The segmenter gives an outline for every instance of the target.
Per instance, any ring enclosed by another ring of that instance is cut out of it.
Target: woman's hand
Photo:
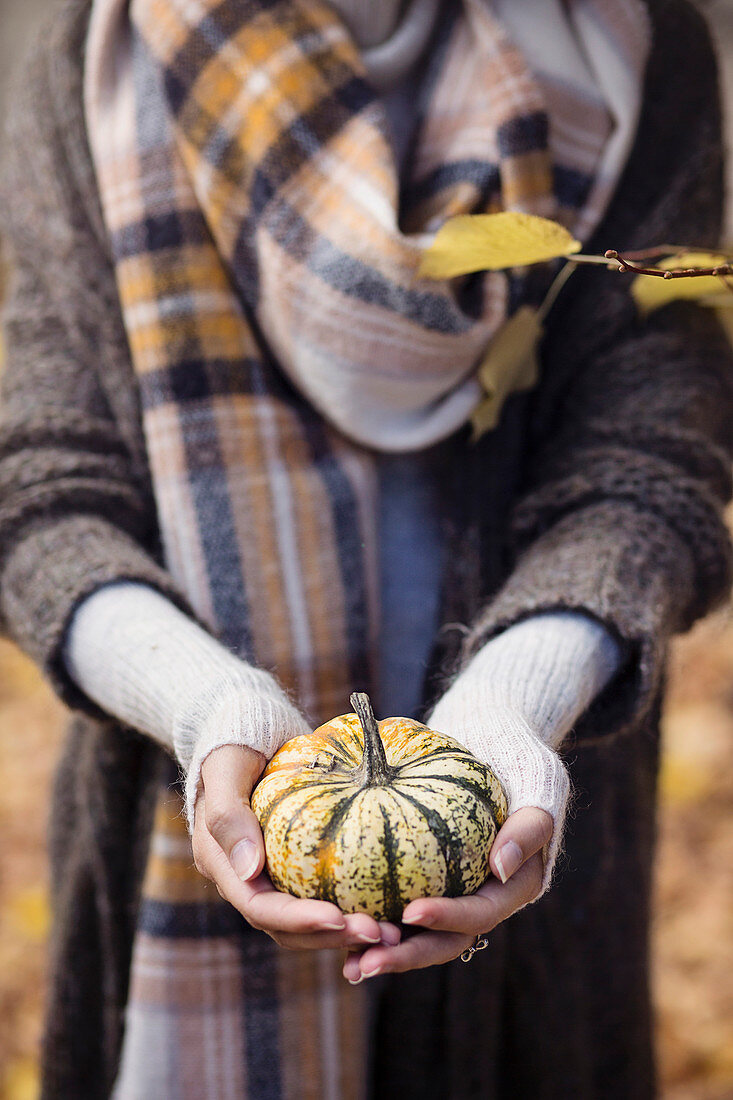
[[[395,945],[382,944],[349,954],[342,972],[351,984],[357,984],[366,978],[381,974],[407,971],[447,962],[456,958],[473,943],[477,935],[488,932],[519,909],[536,898],[543,887],[543,849],[551,840],[553,825],[551,816],[544,810],[526,807],[511,814],[497,835],[489,858],[493,876],[473,895],[456,898],[437,897],[414,900],[404,909],[403,923],[425,929]]]
[[[254,928],[264,931],[281,946],[293,949],[356,948],[378,944],[394,946],[400,942],[400,931],[395,925],[377,921],[365,914],[344,914],[330,902],[301,899],[276,891],[263,869],[265,862],[264,843],[259,823],[249,804],[251,793],[266,764],[265,756],[249,748],[235,745],[224,745],[211,752],[202,763],[200,789],[194,808],[193,850],[196,867],[202,875],[214,882],[220,895],[237,909]]]

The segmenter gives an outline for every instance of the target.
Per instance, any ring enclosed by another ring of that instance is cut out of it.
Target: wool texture
[[[425,282],[415,275],[424,240],[450,215],[506,208],[559,218],[577,233],[589,232],[601,217],[628,150],[619,147],[609,161],[613,121],[602,97],[563,83],[564,95],[546,105],[543,85],[487,7],[472,0],[445,8],[434,55],[426,66],[414,153],[398,174],[383,107],[365,77],[363,61],[333,13],[318,3],[224,6],[210,0],[196,9],[177,0],[95,0],[87,45],[86,94],[88,127],[133,363],[140,387],[143,421],[167,565],[196,610],[237,655],[276,674],[313,726],[342,711],[351,689],[373,691],[379,634],[376,463],[372,450],[414,450],[436,444],[465,422],[480,398],[474,370],[489,341],[524,295],[522,282],[501,271],[481,275],[470,305],[452,283]],[[603,58],[633,90],[621,120],[632,135],[648,38],[647,15],[633,0],[616,0],[599,14],[616,49]],[[565,768],[547,749],[542,764],[557,788]],[[187,796],[190,809],[202,756],[196,751]],[[595,40],[574,17],[571,22],[591,55]],[[563,182],[582,167],[582,185],[569,193]],[[558,842],[565,802],[554,807]],[[242,713],[237,699],[231,713],[219,715],[228,724]],[[544,82],[554,91],[557,81],[548,64]],[[544,45],[548,59],[553,54],[550,22]],[[565,136],[551,148],[550,132]]]
[[[185,773],[186,816],[191,829],[202,763],[214,749],[229,744],[249,746],[269,760],[284,742],[311,729],[271,676],[240,661],[156,591],[141,585],[123,583],[104,587],[87,598],[76,611],[66,638],[65,660],[70,673],[82,690],[108,713],[156,739],[175,754]],[[542,745],[557,748],[573,722],[611,678],[619,663],[618,647],[601,626],[575,613],[538,616],[514,627],[485,646],[443,698],[427,723],[454,737],[497,772],[507,792],[510,813],[522,806],[538,806],[550,812],[556,828],[545,864],[545,882],[548,886],[561,837],[568,786],[566,771],[556,754],[544,752]]]
[[[273,671],[314,725],[339,712],[352,689],[371,689],[378,631],[374,454],[364,448],[418,450],[446,437],[467,420],[480,395],[473,368],[510,310],[507,272],[480,275],[470,306],[452,284],[418,280],[416,270],[424,240],[448,215],[505,208],[558,217],[581,235],[598,223],[625,159],[621,148],[606,156],[612,121],[603,101],[570,91],[545,105],[556,84],[553,74],[535,76],[487,8],[470,0],[446,10],[436,61],[427,67],[417,146],[403,180],[398,178],[382,105],[366,80],[357,49],[328,6],[287,3],[239,8],[206,3],[197,11],[177,0],[96,0],[90,25],[85,81],[88,127],[134,368],[139,381],[145,434],[167,567],[197,612],[238,656]],[[616,67],[638,95],[624,101],[626,123],[635,114],[649,28],[646,15],[634,0],[617,0],[597,14],[615,45]],[[579,17],[573,24],[591,54],[594,40]],[[583,126],[570,137],[569,120],[582,107]],[[550,120],[564,140],[552,147]],[[216,51],[208,47],[214,24],[220,41]],[[523,296],[521,280],[513,288],[514,306]]]
[[[623,670],[576,723],[566,758],[580,800],[566,836],[567,862],[552,891],[493,932],[490,947],[471,961],[390,978],[372,987],[370,1095],[451,1096],[458,1100],[514,1095],[650,1098],[654,1091],[648,964],[648,927],[660,695],[667,641],[728,594],[731,552],[720,509],[730,490],[733,371],[730,349],[711,311],[678,302],[640,322],[623,278],[588,269],[572,276],[548,317],[536,390],[508,400],[496,430],[469,448],[463,431],[442,446],[438,485],[444,503],[447,546],[438,638],[423,699],[427,708],[486,639],[542,609],[578,609],[598,620],[623,645]],[[133,940],[140,918],[140,892],[165,757],[154,743],[109,720],[74,684],[62,662],[64,635],[77,604],[101,584],[123,578],[151,584],[192,614],[191,605],[164,567],[135,381],[84,122],[81,75],[89,12],[86,0],[67,0],[49,22],[14,91],[11,125],[4,144],[2,192],[11,281],[6,309],[0,468],[0,607],[3,629],[36,660],[77,715],[59,765],[52,818],[54,929],[43,1056],[43,1099],[108,1098],[117,1075]],[[637,138],[617,192],[588,248],[638,248],[672,239],[715,245],[722,204],[720,113],[714,54],[700,14],[682,0],[648,0],[654,31]],[[270,1019],[278,1050],[290,1049],[286,1006],[278,994]],[[188,909],[192,923],[215,919],[217,902],[210,898]],[[238,924],[241,949],[264,951],[263,936]],[[277,1078],[281,1096],[301,1097],[288,1075]],[[304,1020],[316,1007],[301,997]]]
[[[202,762],[216,748],[226,744],[248,745],[269,760],[283,743],[294,736],[311,732],[311,728],[271,675],[240,660],[157,591],[142,585],[124,583],[100,588],[79,606],[70,625],[64,658],[74,680],[103,710],[136,729],[149,734],[175,755],[184,772],[186,815],[191,828]]]
[[[570,792],[567,771],[555,752],[577,719],[612,678],[620,663],[619,647],[600,624],[576,613],[539,614],[514,625],[485,644],[444,694],[426,721],[431,727],[455,737],[477,757],[490,764],[505,786],[510,814],[527,805],[547,810],[553,820],[553,835],[545,849],[542,894],[549,888],[556,859],[561,847],[564,820]]]

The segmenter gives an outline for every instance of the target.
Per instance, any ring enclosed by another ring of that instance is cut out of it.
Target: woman
[[[701,21],[685,3],[536,5],[345,3],[200,4],[71,0],[56,16],[17,94],[4,181],[13,281],[8,307],[0,525],[4,629],[39,661],[77,715],[57,778],[52,839],[56,925],[44,1064],[44,1096],[353,1096],[366,1084],[378,1096],[649,1096],[653,1090],[646,951],[658,707],[666,642],[726,595],[731,560],[720,508],[729,495],[731,354],[709,312],[676,303],[640,321],[624,280],[598,270],[576,272],[548,315],[537,388],[508,398],[496,428],[471,445],[467,422],[479,396],[473,373],[487,345],[520,302],[541,302],[554,270],[485,274],[456,287],[415,280],[420,248],[448,214],[506,207],[560,218],[590,249],[715,242],[722,204],[719,110],[712,53]],[[419,711],[496,767],[508,790],[511,811],[492,852],[492,877],[475,898],[413,901],[400,928],[275,893],[260,873],[265,853],[245,797],[277,744],[340,711],[355,688],[372,690],[383,713]],[[568,766],[576,794],[577,816],[565,834],[566,871],[539,905],[522,908],[547,888],[563,833]],[[165,746],[183,768],[193,850],[181,830]],[[189,866],[192,855],[226,900],[218,902]],[[491,927],[489,950],[470,947]]]

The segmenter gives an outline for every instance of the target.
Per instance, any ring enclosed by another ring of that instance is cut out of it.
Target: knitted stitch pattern
[[[584,793],[568,842],[568,872],[539,905],[527,909],[492,935],[492,948],[471,961],[404,976],[380,992],[373,1088],[383,1095],[467,1097],[538,1094],[539,1076],[546,1096],[650,1097],[653,1091],[646,947],[659,696],[666,640],[728,593],[729,550],[720,512],[727,486],[733,406],[731,353],[713,315],[696,306],[674,304],[638,324],[622,277],[588,270],[573,276],[549,319],[540,384],[534,394],[510,399],[499,427],[471,451],[446,446],[445,495],[451,539],[441,635],[430,691],[433,697],[486,637],[539,609],[578,608],[598,619],[621,641],[627,664],[619,685],[599,698],[578,727],[571,762],[575,786]],[[88,12],[85,0],[72,0],[56,12],[16,90],[1,199],[15,272],[6,317],[7,347],[0,470],[0,607],[3,627],[46,671],[67,701],[91,716],[77,719],[59,771],[53,815],[54,928],[48,1022],[44,1044],[44,1098],[106,1097],[116,1072],[139,887],[162,756],[157,747],[101,718],[66,675],[60,656],[65,629],[77,602],[106,579],[140,579],[186,604],[162,571],[139,410],[83,124],[80,55]],[[713,245],[719,229],[722,184],[719,105],[713,51],[700,17],[682,0],[651,0],[655,38],[638,137],[619,191],[591,247],[641,247],[670,240]],[[588,483],[587,446],[621,434],[625,476],[593,476],[589,490],[568,491],[574,476]],[[633,470],[653,484],[664,467],[675,477],[648,501]],[[707,533],[699,539],[683,515],[693,507]],[[485,1042],[475,1043],[479,1017]]]

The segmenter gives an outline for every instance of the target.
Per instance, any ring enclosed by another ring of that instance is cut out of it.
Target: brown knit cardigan
[[[538,388],[509,400],[498,428],[471,447],[462,431],[444,445],[445,520],[451,545],[444,585],[443,622],[425,695],[435,697],[450,672],[489,636],[539,609],[578,608],[599,619],[623,643],[623,671],[584,717],[566,751],[577,795],[563,863],[551,893],[493,932],[491,947],[466,966],[456,963],[383,981],[378,995],[372,1091],[381,1097],[648,1097],[653,1091],[647,964],[647,935],[659,702],[666,642],[727,595],[731,560],[720,508],[728,497],[733,428],[733,359],[712,312],[691,304],[672,304],[640,323],[629,297],[629,279],[599,269],[580,269],[570,280],[549,317]],[[83,44],[90,0],[66,0],[49,21],[15,90],[4,163],[0,210],[14,276],[4,318],[7,354],[0,433],[0,611],[3,629],[37,661],[76,715],[59,769],[50,819],[55,919],[43,1063],[46,1100],[93,1100],[108,1097],[118,1061],[138,896],[164,754],[148,740],[102,715],[67,677],[61,657],[65,629],[78,602],[104,582],[127,577],[149,582],[186,607],[161,564],[155,513],[136,391],[86,137],[82,105]],[[718,237],[722,186],[719,102],[714,55],[702,20],[684,0],[649,0],[655,34],[638,137],[611,207],[590,248],[630,248],[666,242],[713,244]]]

